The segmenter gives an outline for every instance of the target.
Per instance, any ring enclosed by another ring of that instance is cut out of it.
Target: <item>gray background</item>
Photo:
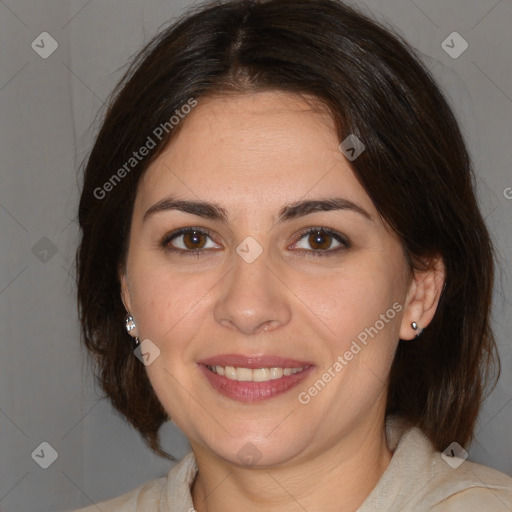
[[[98,395],[80,347],[73,277],[73,257],[79,235],[75,219],[78,198],[77,167],[90,148],[97,126],[95,116],[119,77],[128,58],[167,21],[180,14],[192,1],[160,0],[0,0],[0,182],[0,318],[2,351],[0,377],[0,511],[8,512],[69,510],[120,494],[167,472],[171,464],[153,455],[142,443],[137,433],[123,422]],[[356,3],[394,27],[420,52],[452,102],[466,135],[478,175],[479,198],[497,248],[500,265],[495,297],[494,322],[503,364],[503,376],[480,416],[477,438],[470,451],[471,458],[512,475],[512,343],[510,250],[512,243],[512,174],[510,167],[512,104],[512,2],[508,0],[370,0]],[[188,451],[185,437],[170,423],[163,428],[164,447],[180,458]],[[440,45],[452,31],[459,31],[470,47],[455,60]],[[60,44],[50,58],[42,59],[30,45],[45,30]],[[30,455],[45,440],[58,452],[58,457],[48,469],[42,469]]]

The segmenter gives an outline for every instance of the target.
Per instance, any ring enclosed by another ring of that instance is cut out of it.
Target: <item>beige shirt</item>
[[[432,445],[418,428],[405,428],[397,418],[388,418],[386,433],[389,449],[394,452],[390,463],[373,490],[357,512],[428,512],[512,512],[512,478],[490,468],[461,459],[443,457],[441,453],[434,450]],[[147,483],[117,498],[93,505],[75,512],[162,512],[194,512],[190,488],[198,469],[193,454],[189,453],[168,472],[167,476]]]

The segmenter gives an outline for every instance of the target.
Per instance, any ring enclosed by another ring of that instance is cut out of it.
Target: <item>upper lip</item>
[[[208,366],[227,366],[247,368],[253,369],[278,367],[283,368],[301,368],[311,366],[311,363],[304,361],[299,361],[294,359],[271,355],[253,355],[231,354],[226,354],[224,355],[217,355],[198,361],[198,363]]]

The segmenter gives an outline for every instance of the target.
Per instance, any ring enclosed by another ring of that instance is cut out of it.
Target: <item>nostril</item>
[[[274,321],[267,321],[263,324],[257,330],[257,331],[261,331],[265,332],[269,330],[273,322]]]

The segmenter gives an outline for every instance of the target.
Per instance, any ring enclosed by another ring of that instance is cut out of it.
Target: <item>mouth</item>
[[[278,367],[273,367],[253,369],[249,368],[228,366],[211,366],[207,365],[208,369],[217,374],[225,377],[231,380],[235,380],[239,382],[265,382],[282,378],[284,376],[289,376],[303,371],[305,367],[294,368],[288,367],[284,368]]]
[[[216,391],[229,398],[243,402],[257,402],[273,398],[290,390],[296,386],[310,374],[314,367],[311,363],[303,362],[282,358],[266,356],[252,356],[228,355],[211,358],[198,363],[199,368],[205,376],[210,384]]]

